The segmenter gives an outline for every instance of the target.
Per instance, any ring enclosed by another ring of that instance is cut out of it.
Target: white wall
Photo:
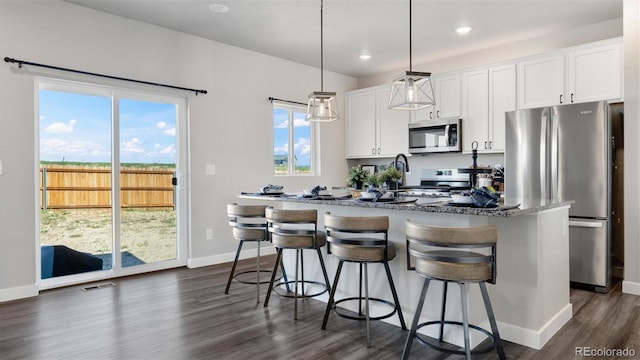
[[[208,259],[227,256],[235,251],[238,242],[231,239],[226,216],[226,203],[237,201],[236,195],[243,191],[254,191],[268,183],[278,183],[293,191],[320,184],[344,184],[347,168],[344,158],[344,120],[321,126],[322,177],[275,178],[272,174],[271,104],[267,100],[268,96],[305,102],[308,93],[319,87],[319,69],[287,61],[58,1],[0,1],[0,54],[7,57],[100,73],[208,90],[210,94],[196,96],[190,93],[179,92],[173,93],[187,97],[190,105],[191,205],[191,259]],[[32,295],[36,292],[36,275],[35,184],[34,73],[55,74],[50,71],[31,68],[32,72],[26,72],[3,62],[0,68],[0,159],[4,167],[0,180],[0,301]],[[356,86],[357,79],[325,71],[325,87],[339,93],[339,105],[343,105],[342,95]],[[57,73],[57,77],[88,81],[101,81],[93,78]],[[216,164],[216,176],[205,176],[205,164]],[[206,228],[213,229],[215,240],[205,240]],[[131,83],[111,83],[126,87],[134,87]],[[143,87],[151,92],[159,88]]]
[[[624,106],[625,116],[624,132],[625,140],[624,161],[625,167],[624,171],[625,195],[624,199],[625,261],[623,291],[629,293],[640,295],[640,224],[638,220],[640,212],[640,193],[638,189],[638,179],[640,179],[640,63],[640,2],[636,0],[625,0],[623,9],[624,13],[624,69],[625,79],[624,86],[625,102]]]

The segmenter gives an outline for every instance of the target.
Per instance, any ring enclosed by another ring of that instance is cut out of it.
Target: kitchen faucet
[[[410,168],[409,166],[407,156],[402,153],[400,153],[396,155],[396,156],[393,163],[394,168],[398,169],[398,162],[399,158],[403,158],[404,164],[402,171],[402,180],[404,180],[405,176],[406,173],[410,173]],[[397,181],[397,189],[399,189],[400,183],[400,181]]]

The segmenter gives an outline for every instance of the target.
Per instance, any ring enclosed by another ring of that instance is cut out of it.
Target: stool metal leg
[[[359,288],[358,307],[358,315],[361,316],[363,315],[362,308],[362,303],[363,295],[362,297],[363,281],[363,263],[359,263]]]
[[[328,290],[330,291],[330,283],[326,269],[326,268],[322,255],[321,250],[318,248],[316,248],[318,256],[325,282],[325,286],[326,285]]]
[[[256,268],[257,271],[256,276],[256,283],[257,299],[256,303],[259,303],[260,293],[260,246],[261,241],[257,241],[257,247]]]
[[[279,265],[281,265],[284,272],[284,268],[282,264],[282,248],[277,248],[277,255],[272,274],[271,278],[263,306],[266,307],[268,306],[269,299],[272,291],[278,266]]]
[[[299,257],[301,257],[301,250],[296,248],[295,274],[294,287],[294,320],[297,320],[298,298],[298,294],[299,262]]]
[[[441,309],[441,320],[439,337],[439,341],[442,342],[443,340],[443,334],[445,317],[446,305],[446,301],[448,286],[448,281],[444,281],[443,284],[442,306]]]
[[[407,329],[401,308],[399,300],[396,289],[394,284],[389,266],[387,261],[383,262],[389,283],[392,294],[398,315],[402,330],[407,330]]]
[[[424,284],[422,290],[417,306],[411,328],[406,340],[402,356],[402,359],[405,360],[409,358],[410,353],[412,344],[415,337],[416,337],[417,327],[423,307],[428,288],[430,282],[430,278],[425,278]]]
[[[338,265],[333,285],[331,288],[329,299],[327,304],[321,329],[325,331],[328,320],[328,318],[334,302],[335,293],[337,288],[337,286],[341,272],[344,261],[341,260]]]
[[[370,340],[370,315],[369,302],[368,279],[368,270],[367,263],[363,263],[364,267],[365,295],[365,309],[366,327],[367,347],[369,348],[371,347]]]
[[[235,271],[237,263],[238,262],[241,251],[244,241],[245,240],[240,240],[235,257],[229,277],[226,287],[225,292],[225,294],[228,294],[230,287]]]
[[[500,337],[498,329],[490,301],[485,282],[478,283],[479,284],[485,306],[491,327],[493,336],[494,338],[494,342],[499,359],[502,360],[506,359],[501,338]]]
[[[459,283],[460,286],[462,309],[464,338],[465,356],[467,360],[471,360],[471,353],[469,337],[469,329],[468,310],[467,306],[468,300],[468,293],[467,289],[468,285],[465,283]]]
[[[301,270],[301,284],[300,282],[301,288],[301,294],[304,295],[305,293],[305,289],[304,284],[305,286],[304,273],[304,256],[303,258],[304,251],[301,249],[299,250],[300,254],[300,260],[301,266],[300,264]]]

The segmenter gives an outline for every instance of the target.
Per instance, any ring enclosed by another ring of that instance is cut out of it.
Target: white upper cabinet
[[[551,105],[560,104],[564,95],[564,55],[547,55],[522,61],[518,63],[518,108],[532,108]]]
[[[458,72],[453,74],[439,75],[432,76],[432,81],[436,103],[435,106],[412,112],[411,119],[412,122],[451,117],[460,117],[461,113],[461,78]]]
[[[504,152],[505,112],[516,110],[516,68],[515,64],[504,65],[470,71],[463,74],[462,98],[463,108],[462,122],[463,144],[463,152],[471,152],[475,141],[479,152]]]
[[[489,79],[489,150],[496,151],[502,152],[505,148],[505,113],[516,110],[516,64],[492,67],[488,69]]]
[[[555,53],[524,59],[518,63],[518,108],[528,108],[600,100],[622,99],[622,48],[620,39],[607,41],[586,45]]]
[[[356,91],[345,93],[346,133],[347,137],[346,141],[347,157],[369,157],[375,155],[376,151],[376,144],[375,140],[376,134],[376,120],[375,91],[371,90],[360,90]]]
[[[568,53],[568,85],[569,92],[567,101],[571,102],[584,102],[608,99],[622,99],[622,49],[620,43],[610,45],[600,46],[572,52]]]
[[[380,86],[371,88],[352,91],[345,94],[346,120],[346,158],[392,157],[399,153],[406,153],[408,149],[408,134],[409,112],[400,110],[391,110],[387,109],[390,93],[390,86]]]

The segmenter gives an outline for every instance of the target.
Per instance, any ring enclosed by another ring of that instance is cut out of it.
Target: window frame
[[[273,100],[272,105],[271,119],[272,125],[272,157],[271,162],[273,171],[273,175],[279,177],[292,176],[296,177],[301,176],[317,176],[320,174],[319,163],[320,154],[319,127],[317,123],[309,122],[309,128],[310,132],[309,136],[310,148],[310,172],[295,172],[295,161],[293,161],[295,154],[295,143],[294,132],[295,128],[294,113],[299,112],[306,113],[306,107],[302,105],[297,105]],[[288,166],[287,173],[276,173],[275,168],[275,143],[274,139],[275,135],[274,112],[277,108],[288,111],[288,147],[287,158]]]

